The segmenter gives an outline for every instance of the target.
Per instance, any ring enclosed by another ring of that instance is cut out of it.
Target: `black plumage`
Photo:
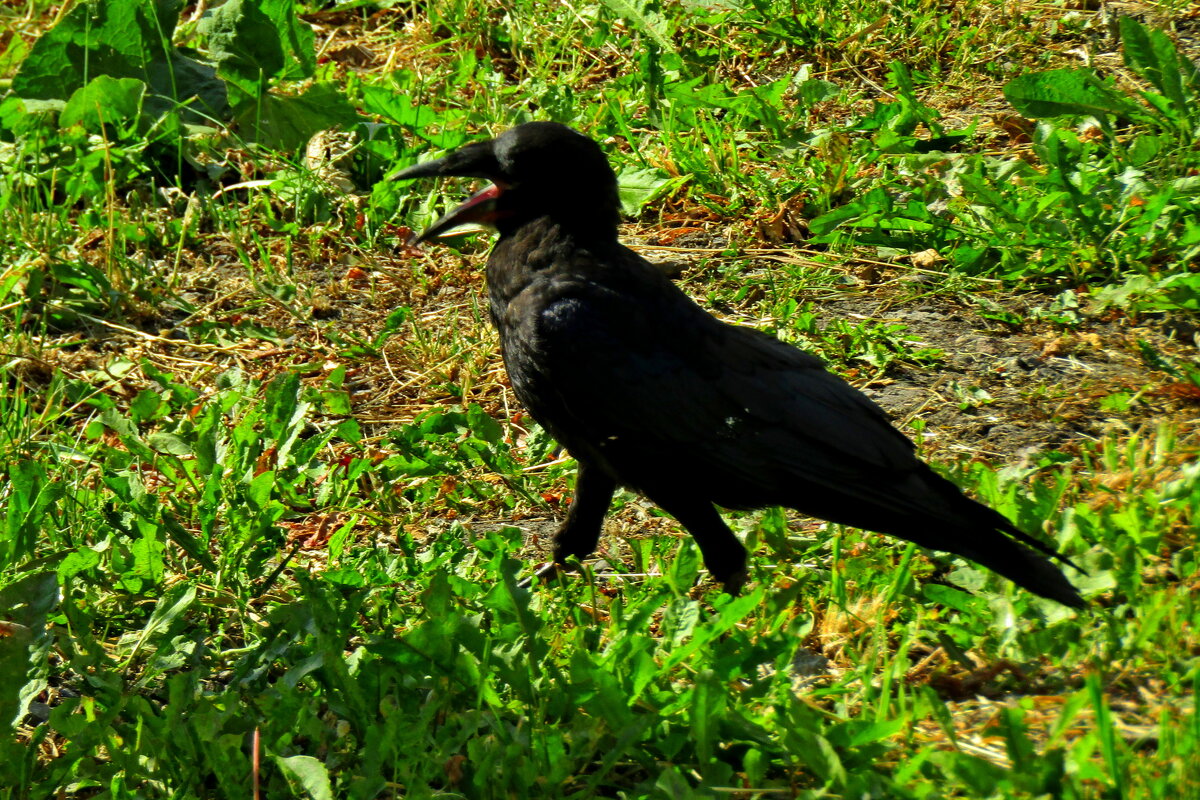
[[[556,561],[593,552],[614,490],[621,484],[641,492],[680,521],[696,539],[709,571],[732,592],[746,580],[746,552],[714,507],[744,509],[786,505],[811,516],[888,534],[976,561],[1036,593],[1079,608],[1085,601],[1046,556],[1058,555],[993,510],[970,499],[917,458],[912,444],[871,400],[828,371],[818,359],[756,330],[722,323],[694,303],[656,268],[617,241],[619,203],[615,176],[597,143],[565,126],[542,122],[520,125],[492,140],[471,144],[439,160],[404,169],[396,179],[449,175],[487,178],[494,183],[417,238],[428,239],[469,221],[491,224],[501,233],[486,266],[491,311],[514,392],[529,411],[579,461],[575,498],[553,544]]]

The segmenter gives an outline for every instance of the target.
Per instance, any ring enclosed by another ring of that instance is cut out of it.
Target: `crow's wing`
[[[760,488],[780,504],[798,483],[859,494],[879,492],[878,481],[920,469],[911,442],[892,427],[885,413],[865,396],[826,370],[819,360],[758,331],[721,324],[665,280],[652,291],[635,294],[584,281],[564,281],[535,309],[510,308],[536,324],[506,341],[506,356],[514,382],[533,412],[573,450],[586,443],[609,442],[608,450],[634,458],[661,460],[659,466]]]

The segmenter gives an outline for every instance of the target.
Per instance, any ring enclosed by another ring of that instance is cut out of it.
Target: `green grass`
[[[1105,26],[1092,12],[971,0],[947,9],[926,3],[522,3],[481,11],[479,5],[298,7],[225,3],[212,22],[133,0],[109,0],[59,11],[41,3],[0,13],[0,412],[0,636],[1,798],[302,797],[1186,798],[1200,793],[1196,512],[1200,504],[1194,335],[1200,310],[1197,119],[1200,80],[1171,35],[1128,19]],[[753,553],[751,590],[731,599],[709,583],[694,544],[671,520],[631,493],[618,495],[597,562],[553,584],[524,587],[569,499],[573,465],[510,396],[482,298],[486,238],[417,253],[402,242],[469,186],[414,190],[382,179],[416,158],[534,118],[566,121],[602,141],[620,175],[633,238],[688,261],[680,284],[714,313],[776,333],[872,391],[908,381],[926,393],[906,423],[937,467],[1028,531],[1040,532],[1088,571],[1070,575],[1093,605],[1078,613],[1034,597],[971,563],[775,510],[730,516]],[[951,341],[933,341],[890,312],[921,306],[977,315],[986,335],[1060,371],[1026,385],[988,367],[965,371]],[[946,409],[987,426],[1018,412],[1071,435],[984,458],[961,425],[931,423]],[[1187,31],[1187,4],[1163,3],[1159,23]],[[1071,384],[1077,360],[1123,367]],[[1095,72],[1078,66],[1080,51],[1098,52]],[[320,149],[309,137],[336,128]]]

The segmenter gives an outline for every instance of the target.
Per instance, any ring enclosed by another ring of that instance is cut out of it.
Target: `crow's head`
[[[392,176],[396,180],[441,176],[477,177],[490,180],[493,184],[441,219],[417,237],[414,242],[434,238],[467,223],[483,223],[497,228],[503,236],[538,218],[548,217],[578,233],[615,236],[619,206],[616,177],[598,144],[567,126],[550,122],[531,122],[512,128],[494,139],[467,145],[442,158],[412,166]]]

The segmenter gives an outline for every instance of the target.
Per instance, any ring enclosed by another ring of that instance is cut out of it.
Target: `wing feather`
[[[639,471],[632,458],[647,462],[643,468],[678,469],[716,490],[725,485],[743,493],[755,486],[766,502],[785,502],[799,482],[840,492],[918,468],[911,442],[891,426],[885,413],[869,399],[826,370],[819,360],[756,330],[723,324],[701,309],[672,285],[640,296],[584,281],[566,282],[534,317],[537,329],[513,338],[517,343],[509,359],[515,386],[536,417],[572,435],[564,442],[572,451],[605,441],[606,459],[621,458],[623,474]]]

